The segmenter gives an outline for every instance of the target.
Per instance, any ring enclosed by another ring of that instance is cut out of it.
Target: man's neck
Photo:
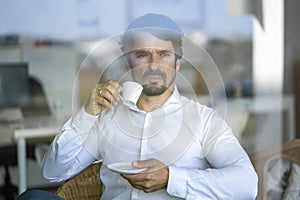
[[[150,112],[162,106],[172,94],[174,90],[174,87],[169,87],[165,92],[160,95],[156,96],[148,96],[143,93],[141,95],[137,103],[137,107],[140,109],[145,111],[146,112]]]

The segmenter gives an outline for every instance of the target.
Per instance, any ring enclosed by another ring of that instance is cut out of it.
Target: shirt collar
[[[180,100],[181,96],[178,90],[176,85],[174,85],[174,89],[172,94],[171,95],[167,100],[162,106],[162,108],[164,108],[171,104],[180,104]],[[134,106],[129,106],[129,110],[130,109],[134,111],[140,112],[144,112],[144,111],[139,109],[136,105],[132,105]]]

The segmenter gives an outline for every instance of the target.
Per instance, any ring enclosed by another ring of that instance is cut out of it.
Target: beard
[[[143,93],[147,96],[158,96],[162,94],[168,89],[167,87],[157,83],[151,83],[147,84],[144,84],[143,87]]]
[[[143,84],[143,93],[148,96],[158,96],[164,93],[169,87],[173,81],[168,85],[167,84],[167,77],[165,73],[159,70],[154,70],[156,71],[148,71],[144,73],[143,78],[145,81]]]

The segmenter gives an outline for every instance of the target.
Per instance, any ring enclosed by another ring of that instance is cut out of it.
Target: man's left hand
[[[166,188],[168,181],[169,168],[163,163],[156,159],[151,158],[153,159],[135,161],[133,162],[133,166],[137,168],[148,168],[147,170],[141,173],[135,174],[121,174],[123,178],[127,179],[131,185],[135,188],[142,190],[145,192],[152,192],[161,189]]]

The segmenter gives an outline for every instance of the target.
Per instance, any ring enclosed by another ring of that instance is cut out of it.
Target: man
[[[257,192],[257,176],[247,155],[233,135],[232,131],[220,116],[212,109],[181,96],[178,91],[174,82],[177,73],[180,69],[182,52],[182,32],[175,22],[166,16],[155,14],[147,14],[137,19],[129,25],[122,37],[120,42],[126,69],[132,76],[133,80],[143,85],[143,90],[136,105],[128,107],[120,102],[121,85],[115,79],[98,83],[92,91],[88,101],[74,117],[68,120],[54,140],[44,160],[43,167],[43,176],[50,181],[63,181],[78,173],[96,160],[103,159],[103,164],[99,173],[104,186],[102,199],[230,199],[254,199]],[[114,172],[108,169],[109,164],[123,161],[130,162],[137,168],[146,168],[146,170],[136,174],[125,174]]]

